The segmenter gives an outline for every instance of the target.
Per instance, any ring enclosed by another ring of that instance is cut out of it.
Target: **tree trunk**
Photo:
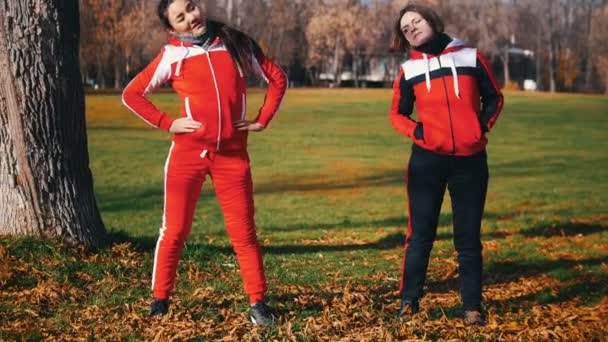
[[[79,35],[78,0],[21,0],[17,1],[3,1],[0,6],[0,94],[0,235],[29,235],[47,238],[58,237],[71,243],[79,243],[90,246],[99,245],[105,236],[105,229],[98,211],[94,195],[92,177],[89,166],[84,110],[84,96],[80,75],[78,55]]]
[[[592,35],[593,1],[591,1],[586,5],[588,6],[586,14],[587,19],[586,22],[586,35],[587,37],[585,46],[586,46],[584,53],[585,58],[584,59],[584,84],[583,91],[588,92],[593,92],[592,81],[593,59],[593,44]]]
[[[234,25],[233,20],[233,0],[227,0],[226,9],[226,13],[227,19],[229,24]]]
[[[336,40],[334,54],[334,82],[336,87],[340,87],[341,83],[342,60],[340,59],[341,39],[340,35],[337,33],[335,34],[337,35]]]
[[[556,77],[558,65],[557,61],[558,59],[559,49],[557,39],[558,32],[556,32],[557,28],[556,29],[557,22],[556,24],[557,17],[556,13],[555,2],[551,1],[549,7],[548,23],[549,31],[549,71],[549,89],[551,93],[555,93],[557,89],[556,81]]]
[[[106,88],[106,85],[104,72],[103,63],[98,53],[97,57],[96,70],[96,83],[99,88]]]
[[[84,85],[86,83],[87,79],[87,68],[86,63],[83,57],[82,58],[82,54],[80,51],[79,55],[80,69],[81,81]]]
[[[283,57],[284,55],[281,50],[282,50],[283,42],[285,35],[285,31],[279,31],[279,35],[275,45],[275,53],[270,57],[274,58],[277,63],[281,64],[282,61],[287,57]],[[272,42],[275,40],[270,40],[268,41]]]
[[[354,84],[355,88],[359,88],[359,70],[358,66],[359,58],[359,54],[357,50],[354,51],[356,51],[353,57],[353,70]]]
[[[126,79],[128,80],[130,77],[131,70],[131,66],[130,64],[131,58],[129,54],[126,54],[125,59],[125,65],[124,74]]]
[[[241,5],[239,0],[234,0],[235,2],[235,6],[236,27],[238,27],[240,28],[242,23],[241,22],[242,17],[240,9],[241,9]]]
[[[509,45],[507,45],[504,50],[502,59],[503,63],[504,81],[504,86],[505,88],[509,86],[510,86],[510,80],[509,59]]]
[[[549,89],[551,93],[552,93],[556,92],[556,68],[557,70],[556,63],[556,54],[554,50],[555,50],[553,42],[551,42],[549,49]]]
[[[536,66],[536,84],[537,90],[544,90],[545,88],[541,85],[542,79],[541,60],[542,56],[541,52],[543,47],[542,48],[541,39],[542,31],[540,27],[540,21],[539,19],[538,30],[536,40],[536,50],[534,54],[535,58]]]
[[[122,61],[117,52],[115,56],[114,69],[114,89],[120,89],[121,87],[121,81]]]

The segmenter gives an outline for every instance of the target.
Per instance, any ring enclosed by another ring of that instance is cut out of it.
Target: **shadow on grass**
[[[374,242],[355,244],[308,244],[278,245],[274,244],[263,247],[264,253],[271,254],[301,254],[325,252],[342,252],[366,250],[386,250],[404,246],[406,237],[404,231],[390,234]],[[537,226],[517,233],[500,232],[482,232],[482,239],[500,239],[510,235],[521,234],[526,237],[539,237],[583,234],[587,235],[604,231],[608,231],[608,227],[600,224],[587,224],[564,222]],[[132,242],[139,249],[148,250],[154,248],[156,244],[156,237],[133,237],[122,231],[110,233],[108,242]],[[346,229],[364,226],[390,226],[404,220],[400,217],[394,217],[379,221],[359,222],[354,223],[346,221],[340,224],[323,224],[328,229],[339,227]],[[528,261],[522,263],[510,263],[496,264],[500,273],[506,274],[510,268],[516,273],[526,272],[538,266]],[[233,253],[231,247],[218,246],[196,242],[188,242],[188,248],[209,250],[225,254]],[[439,232],[436,237],[436,241],[452,240],[453,236],[453,231]],[[449,220],[451,215],[442,215],[441,220]],[[294,225],[305,231],[311,227]]]
[[[593,224],[566,222],[561,222],[555,223],[542,224],[522,231],[521,234],[526,237],[543,237],[566,236],[575,236],[580,235],[585,236],[602,232],[608,232],[608,225],[600,224],[597,223]]]
[[[402,227],[406,229],[408,224],[408,220],[406,216],[395,216],[393,217],[388,217],[380,220],[358,221],[351,221],[350,219],[346,218],[339,222],[323,223],[295,223],[284,225],[264,225],[263,227],[273,232],[293,231],[302,230],[306,231],[317,230],[330,230],[336,228],[350,229],[370,227]],[[452,225],[452,213],[440,214],[438,226]],[[503,218],[506,214],[499,214],[491,212],[486,212],[484,215],[484,219],[494,220]]]
[[[499,315],[509,312],[515,312],[526,311],[534,306],[563,303],[569,301],[576,300],[582,305],[596,305],[599,300],[608,296],[608,275],[604,274],[598,275],[583,274],[573,283],[569,283],[553,288],[549,288],[536,292],[520,296],[515,295],[509,298],[497,300],[485,300],[483,305],[487,308],[494,308]],[[438,319],[444,315],[449,319],[460,318],[463,312],[460,303],[446,308],[436,307],[430,309],[430,317],[434,319]],[[440,292],[431,287],[429,292]],[[595,264],[596,260],[592,260],[590,264]],[[508,287],[508,281],[504,285]],[[504,291],[508,291],[507,287]]]
[[[102,193],[98,192],[97,195],[100,211],[106,213],[116,213],[130,211],[134,212],[156,210],[159,217],[161,217],[164,203],[164,191],[162,185],[154,186],[118,189],[113,191],[105,191]],[[198,201],[199,205],[203,202],[215,197],[214,194],[208,191],[203,191]],[[207,188],[211,185],[208,178],[202,187]]]
[[[578,260],[566,259],[529,261],[525,260],[520,261],[490,262],[484,269],[484,286],[501,284],[507,286],[523,277],[530,277],[545,274],[549,274],[563,281],[572,281],[576,283],[559,289],[558,294],[553,294],[548,289],[546,293],[535,293],[506,300],[512,305],[532,300],[542,303],[552,303],[570,300],[577,297],[587,300],[595,296],[608,296],[608,274],[594,275],[575,269],[580,267],[586,269],[608,263],[608,256]],[[446,293],[452,291],[459,291],[459,281],[455,277],[445,280],[428,282],[428,292],[437,293]],[[505,301],[494,301],[495,304]]]
[[[368,250],[387,250],[405,246],[405,234],[402,232],[397,232],[386,236],[374,242],[358,244],[346,244],[342,245],[328,244],[274,245],[262,246],[264,254],[286,255],[293,254],[312,254],[324,252],[344,252]],[[156,238],[150,237],[131,237],[126,233],[121,231],[110,233],[109,241],[112,243],[124,243],[128,242],[133,243],[135,248],[141,251],[151,250],[155,248],[156,244]],[[210,253],[232,254],[234,250],[230,247],[220,246],[196,242],[187,242],[187,248],[191,250],[205,250]],[[442,233],[437,236],[437,240],[452,239],[452,233]],[[490,234],[495,238],[504,237],[504,233]]]
[[[290,192],[290,191],[301,192],[355,188],[363,188],[371,186],[379,186],[400,183],[405,184],[404,171],[388,171],[383,174],[375,175],[352,179],[348,179],[338,182],[327,182],[326,180],[313,183],[301,183],[301,178],[288,179],[284,180],[275,180],[271,183],[263,183],[255,186],[255,194],[275,193]],[[135,210],[151,210],[155,208],[162,208],[164,191],[162,185],[153,185],[145,187],[129,188],[111,190],[107,190],[102,193],[97,193],[98,201],[101,212],[117,212]],[[201,199],[216,196],[210,192],[203,192]],[[204,187],[208,188],[211,184],[209,177],[205,183]]]
[[[301,192],[325,190],[336,190],[358,188],[362,188],[398,184],[402,184],[405,190],[405,169],[396,169],[364,177],[354,178],[349,177],[338,180],[328,181],[327,178],[332,178],[337,175],[319,175],[315,177],[318,181],[303,183],[301,177],[297,177],[284,179],[275,179],[269,183],[258,183],[254,185],[255,194],[281,193],[286,192]]]
[[[273,245],[261,247],[265,254],[300,254],[309,253],[350,251],[376,249],[381,250],[394,248],[398,246],[403,246],[405,239],[403,233],[396,233],[387,236],[373,243],[361,244],[333,245]],[[109,233],[109,244],[124,243],[132,243],[135,249],[141,251],[149,251],[155,248],[156,244],[156,238],[150,237],[133,237],[122,231]],[[188,242],[186,248],[193,251],[203,250],[207,253],[233,254],[232,247],[221,246],[196,242]]]
[[[147,236],[139,236],[135,237],[130,235],[126,232],[122,231],[112,231],[108,233],[106,242],[103,247],[108,247],[114,244],[130,243],[133,245],[134,249],[140,252],[146,252],[154,249],[157,241],[157,237]]]
[[[151,210],[155,208],[160,208],[162,211],[163,199],[163,189],[160,187],[150,187],[144,188],[140,187],[136,189],[123,189],[105,193],[98,193],[96,194],[101,212],[113,213],[127,211],[144,211]]]
[[[532,176],[554,174],[558,170],[570,169],[571,170],[585,170],[595,165],[597,161],[583,158],[577,158],[577,156],[568,154],[568,155],[544,156],[541,163],[538,158],[526,159],[520,159],[491,165],[491,175],[497,177],[528,177]],[[576,164],[571,160],[576,157]]]
[[[485,270],[485,284],[498,284],[512,281],[522,277],[526,277],[549,273],[550,272],[569,272],[576,267],[586,267],[598,266],[608,262],[608,256],[596,257],[579,260],[565,259],[548,260],[550,259],[536,260],[504,261],[495,261],[487,263]]]

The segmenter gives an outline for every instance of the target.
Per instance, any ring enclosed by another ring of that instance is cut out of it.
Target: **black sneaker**
[[[464,314],[464,322],[466,325],[475,326],[479,326],[481,327],[486,325],[485,319],[480,311],[470,310],[472,311],[465,311]]]
[[[250,318],[253,324],[257,326],[269,326],[274,324],[274,320],[275,318],[270,307],[263,302],[258,302],[251,306],[250,311]]]
[[[162,300],[158,299],[154,299],[151,305],[150,310],[150,317],[161,316],[167,314],[169,306],[169,301],[166,299]]]
[[[413,316],[419,312],[419,305],[417,301],[406,300],[402,300],[399,313],[399,321],[402,322],[406,322],[412,319]]]

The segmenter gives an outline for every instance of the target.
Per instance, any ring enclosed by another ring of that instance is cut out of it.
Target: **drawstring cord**
[[[426,83],[427,93],[430,93],[431,88],[430,73],[430,61],[426,53],[423,53],[423,55],[425,63],[426,68],[425,69],[425,77]]]
[[[460,99],[459,84],[457,71],[455,63],[455,61],[452,55],[450,55],[448,59],[450,63],[450,67],[452,74],[453,78],[453,82],[454,92],[456,96],[456,97]]]
[[[454,92],[457,98],[461,99],[460,98],[459,84],[458,75],[454,58],[451,54],[447,58],[448,62],[453,78],[453,82]],[[426,53],[423,53],[424,62],[426,67],[425,70],[425,77],[427,93],[430,93],[431,87],[430,71],[431,67],[431,61],[428,57]],[[441,58],[439,56],[435,58]]]

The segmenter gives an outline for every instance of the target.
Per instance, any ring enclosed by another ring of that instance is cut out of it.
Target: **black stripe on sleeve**
[[[412,84],[403,77],[401,77],[399,86],[400,90],[399,106],[398,110],[399,114],[401,114],[405,116],[410,117],[413,112],[413,107],[415,100],[415,96]]]
[[[477,78],[481,100],[480,123],[483,131],[486,132],[489,130],[488,123],[493,116],[497,115],[501,99],[500,93],[495,87],[490,76],[480,60],[477,58]]]

